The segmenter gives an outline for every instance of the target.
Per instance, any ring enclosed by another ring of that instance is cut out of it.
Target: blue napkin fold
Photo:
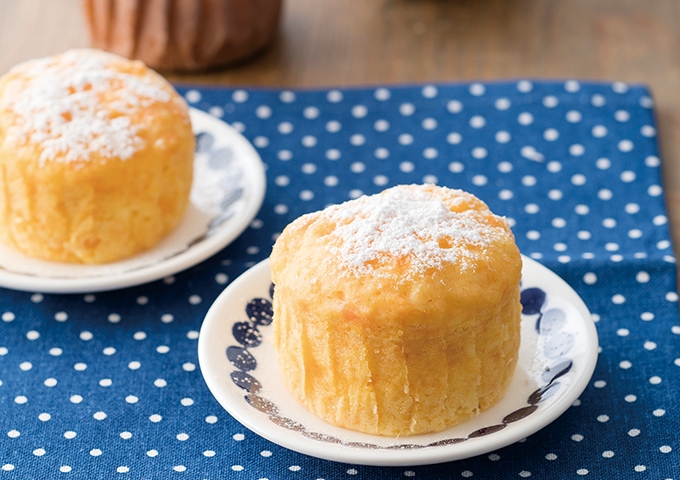
[[[59,295],[0,290],[0,478],[166,478],[321,479],[576,478],[674,478],[679,470],[677,396],[680,361],[675,264],[664,203],[652,100],[646,88],[617,83],[521,82],[294,91],[179,87],[191,106],[205,110],[240,130],[255,146],[267,167],[268,189],[262,209],[252,224],[235,242],[208,260],[173,277],[137,287],[91,295]],[[227,283],[269,254],[275,235],[299,215],[398,184],[431,182],[472,192],[511,222],[521,251],[553,269],[583,297],[595,320],[602,347],[594,377],[577,403],[553,423],[524,440],[493,453],[451,463],[416,467],[370,467],[324,461],[294,453],[260,438],[230,417],[213,398],[199,375],[196,338],[206,311]]]

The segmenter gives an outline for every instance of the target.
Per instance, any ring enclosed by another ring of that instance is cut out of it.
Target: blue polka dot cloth
[[[678,409],[680,355],[675,266],[664,203],[652,99],[645,87],[614,83],[521,81],[513,82],[303,91],[205,88],[178,88],[190,104],[230,123],[255,145],[267,168],[267,194],[260,212],[238,239],[211,258],[176,275],[143,285],[110,292],[66,295],[0,290],[0,479],[114,478],[157,479],[386,479],[517,478],[680,479],[680,417]],[[601,349],[594,375],[581,397],[557,420],[531,436],[498,451],[455,462],[413,467],[376,467],[330,462],[295,453],[259,437],[234,420],[211,395],[198,368],[197,339],[206,311],[225,286],[269,253],[277,233],[299,215],[396,185],[427,182],[469,190],[510,221],[521,251],[555,271],[577,291],[590,309],[598,331]]]

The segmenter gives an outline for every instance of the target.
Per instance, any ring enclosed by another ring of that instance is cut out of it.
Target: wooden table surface
[[[680,253],[680,27],[680,1],[674,0],[284,0],[285,4],[280,32],[274,47],[252,61],[234,68],[202,75],[168,75],[172,81],[245,86],[311,87],[528,78],[617,80],[650,85],[656,102],[659,137],[664,165],[664,183],[676,253]],[[88,45],[89,41],[79,0],[0,0],[0,75],[21,61]]]

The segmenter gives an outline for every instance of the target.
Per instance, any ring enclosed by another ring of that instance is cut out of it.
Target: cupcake
[[[276,241],[271,257],[272,280],[275,286],[274,303],[274,341],[284,382],[295,398],[312,413],[337,426],[371,434],[402,436],[441,431],[479,414],[496,403],[508,388],[517,363],[520,338],[520,293],[521,257],[506,219],[493,214],[483,202],[466,192],[430,185],[397,186],[374,196],[367,196],[300,217],[285,228]]]
[[[17,66],[0,79],[0,241],[29,256],[52,261],[96,264],[116,261],[153,247],[180,222],[188,204],[193,172],[194,140],[187,105],[167,81],[138,61],[132,61],[102,51],[85,49],[27,62]]]

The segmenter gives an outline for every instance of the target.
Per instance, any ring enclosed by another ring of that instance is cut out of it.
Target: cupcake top
[[[454,264],[462,271],[475,268],[497,244],[514,244],[514,238],[505,219],[493,214],[483,202],[467,192],[430,185],[403,185],[388,189],[377,195],[365,196],[306,215],[290,225],[292,229],[306,229],[310,236],[321,240],[343,275],[382,277],[420,277],[428,271],[441,269],[444,264]]]
[[[90,160],[93,154],[102,159],[112,158],[127,159],[144,147],[144,141],[138,134],[139,127],[134,124],[133,117],[139,109],[157,102],[169,102],[176,95],[167,81],[137,61],[131,61],[115,55],[92,49],[70,50],[63,54],[26,62],[15,67],[0,80],[0,115],[12,117],[1,140],[15,146],[30,144],[39,146],[41,164],[48,161],[69,162]]]

